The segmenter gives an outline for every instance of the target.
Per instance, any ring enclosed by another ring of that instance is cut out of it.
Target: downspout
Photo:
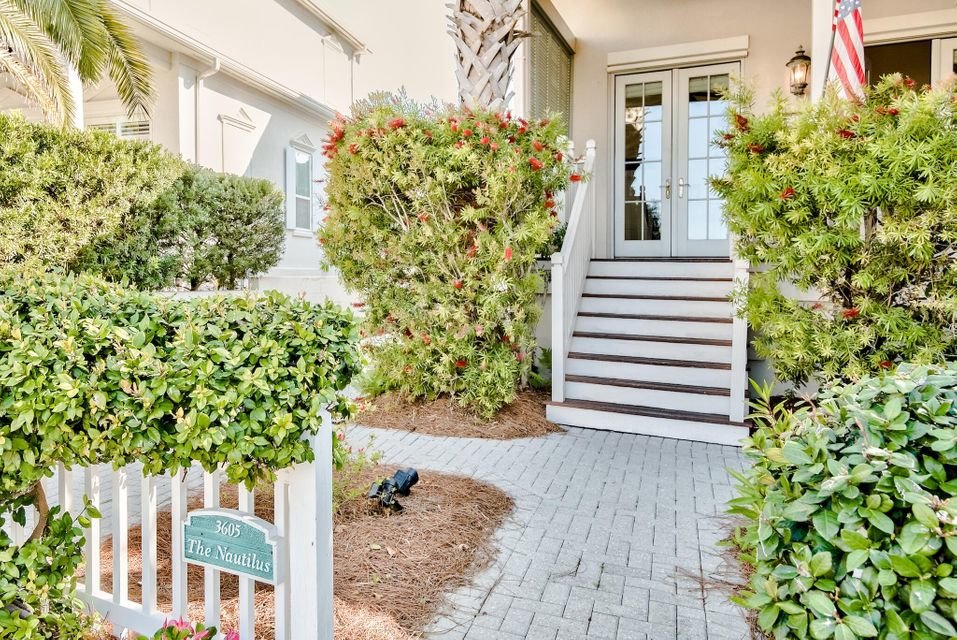
[[[198,166],[200,163],[200,151],[201,145],[200,141],[201,101],[201,90],[206,79],[218,73],[221,69],[221,61],[219,57],[215,57],[211,67],[197,74],[195,83],[194,94],[195,102],[194,113],[195,121],[194,142],[195,146],[194,153],[194,161]]]

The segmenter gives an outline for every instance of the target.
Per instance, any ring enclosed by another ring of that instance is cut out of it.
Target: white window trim
[[[608,53],[607,58],[608,71],[612,73],[657,70],[743,60],[749,55],[749,35],[710,40],[706,40]]]
[[[305,237],[310,238],[314,236],[312,228],[302,228],[297,225],[296,202],[301,197],[296,192],[296,152],[303,153],[310,155],[310,186],[310,200],[311,212],[315,205],[315,181],[317,177],[318,156],[316,147],[309,137],[304,134],[291,140],[285,151],[285,174],[286,226],[292,233],[294,237]]]
[[[957,9],[946,9],[942,10],[900,15],[873,19],[868,19],[865,11],[864,24],[864,42],[866,46],[886,44],[911,40],[920,40],[952,36],[957,33]]]

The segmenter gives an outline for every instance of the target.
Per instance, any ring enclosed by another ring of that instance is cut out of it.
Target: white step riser
[[[622,379],[725,388],[730,388],[730,370],[693,367],[678,367],[578,359],[579,358],[568,358],[566,364],[566,373],[572,375],[617,378]]]
[[[566,398],[635,406],[650,407],[681,411],[693,411],[699,413],[728,415],[730,406],[729,397],[666,391],[642,389],[576,382],[567,382],[565,388]]]
[[[573,337],[570,351],[575,352],[653,358],[688,360],[698,359],[709,362],[731,363],[731,347],[662,342]]]
[[[589,275],[593,276],[666,277],[705,278],[733,278],[733,264],[729,262],[715,263],[705,262],[701,263],[621,261],[608,262],[602,261],[591,261],[589,268]]]
[[[617,333],[631,335],[639,335],[730,340],[732,336],[732,324],[728,323],[704,322],[689,322],[665,320],[639,320],[623,318],[591,317],[579,316],[576,320],[575,330],[585,332],[608,333]]]
[[[602,298],[582,297],[578,311],[592,312],[647,315],[725,318],[732,316],[732,306],[730,302],[671,300],[612,298]]]
[[[733,289],[733,283],[724,281],[716,281],[626,280],[603,279],[587,278],[585,284],[584,293],[606,294],[702,297],[727,297]]]
[[[548,405],[547,410],[548,419],[558,424],[653,436],[688,440],[734,446],[741,446],[740,440],[748,435],[747,427],[638,416],[554,405]]]

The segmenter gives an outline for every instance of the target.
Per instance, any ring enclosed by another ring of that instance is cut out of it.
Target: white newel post
[[[749,345],[747,320],[739,315],[739,310],[735,309],[732,327],[731,387],[730,392],[730,406],[729,421],[734,422],[743,422],[747,413],[747,405],[746,392],[749,386],[747,366],[748,362],[748,349]],[[736,288],[747,286],[749,277],[749,263],[734,256],[734,283]]]
[[[552,332],[551,340],[552,344],[551,372],[552,376],[552,401],[557,402],[564,402],[565,356],[565,340],[566,330],[565,326],[564,271],[563,256],[559,251],[551,255],[551,286],[552,306],[551,310]]]
[[[285,515],[288,522],[288,552],[285,562],[282,589],[288,596],[290,614],[286,634],[293,640],[305,639],[332,640],[334,615],[333,604],[332,527],[332,419],[328,412],[322,411],[322,425],[317,435],[311,439],[315,453],[315,462],[296,466],[280,473],[278,481],[288,485],[289,508]]]

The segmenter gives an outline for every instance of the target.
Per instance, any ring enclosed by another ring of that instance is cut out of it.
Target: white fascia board
[[[321,8],[316,0],[297,0],[298,3],[326,25],[336,34],[344,40],[354,51],[354,55],[358,56],[367,53],[371,53],[362,40],[346,27],[338,20],[330,15],[327,11]]]

